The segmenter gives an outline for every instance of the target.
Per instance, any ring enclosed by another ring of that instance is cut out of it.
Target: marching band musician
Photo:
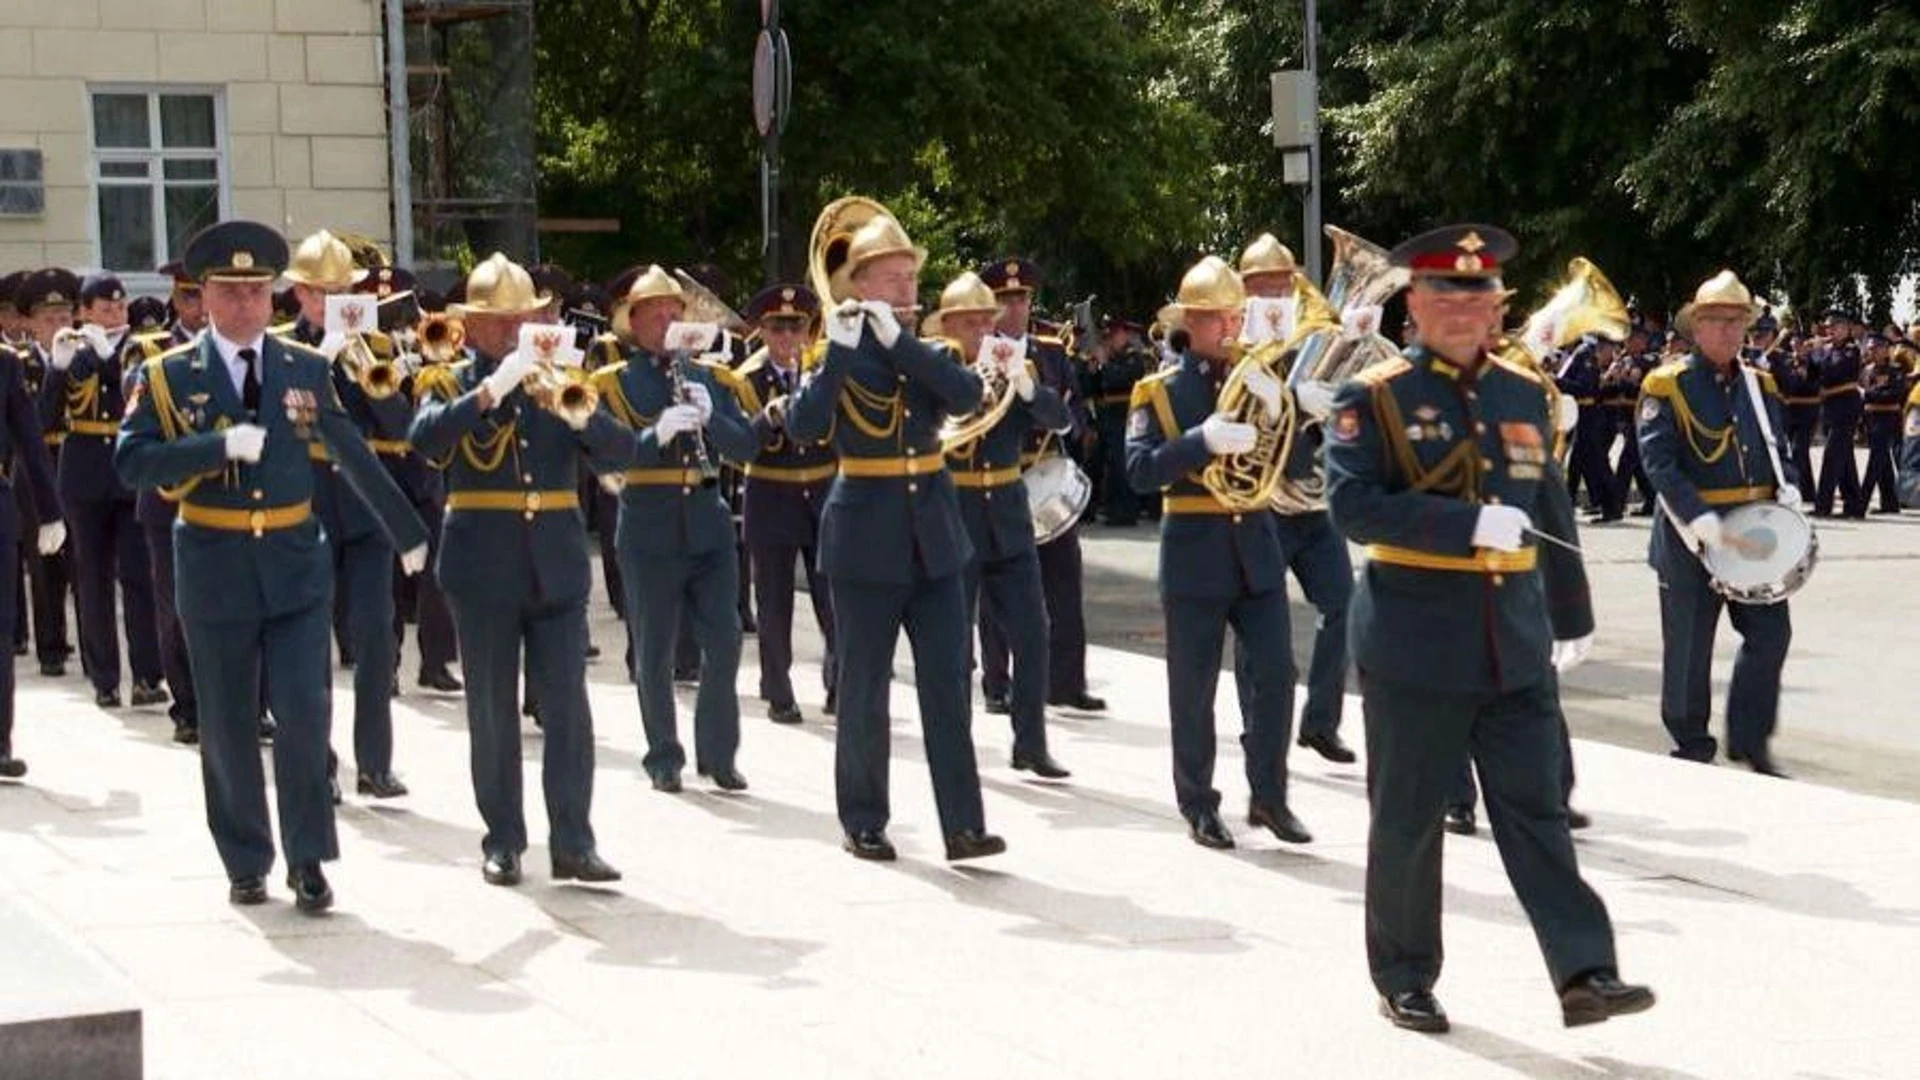
[[[1215,744],[1214,702],[1226,628],[1231,625],[1244,646],[1249,702],[1243,702],[1245,767],[1250,791],[1248,822],[1268,829],[1283,842],[1307,843],[1312,837],[1288,806],[1286,756],[1295,678],[1285,581],[1286,566],[1273,513],[1232,513],[1200,483],[1200,473],[1213,457],[1251,452],[1256,445],[1257,429],[1214,411],[1221,387],[1233,368],[1233,349],[1246,296],[1238,275],[1220,258],[1209,255],[1184,274],[1175,303],[1188,344],[1175,366],[1145,378],[1135,387],[1128,427],[1128,478],[1139,493],[1164,492],[1158,577],[1164,611],[1175,794],[1194,841],[1209,848],[1230,849],[1235,841],[1218,814],[1219,793],[1212,785]],[[1285,389],[1274,376],[1258,370],[1248,380],[1248,389],[1272,415],[1278,415]]]
[[[1815,474],[1811,461],[1811,451],[1820,420],[1821,396],[1819,378],[1810,361],[1815,346],[1811,334],[1790,337],[1775,353],[1769,369],[1781,393],[1786,421],[1785,436],[1803,504],[1811,504],[1816,496]]]
[[[15,301],[25,333],[15,350],[21,355],[24,381],[30,395],[38,402],[50,365],[50,353],[58,332],[71,327],[81,280],[64,269],[50,268],[29,273],[22,278]],[[22,552],[30,601],[35,653],[42,676],[60,677],[66,674],[66,661],[73,653],[67,630],[67,603],[70,581],[69,547],[65,545],[50,554],[33,549]],[[33,486],[16,485],[14,496],[24,532],[36,530],[42,522],[34,502]],[[56,474],[65,431],[44,429],[40,435]]]
[[[113,445],[123,413],[123,348],[131,367],[164,350],[156,339],[149,351],[131,337],[126,318],[126,290],[116,276],[96,272],[82,281],[80,293],[82,329],[55,335],[38,403],[44,430],[66,433],[56,470],[71,543],[73,575],[83,666],[100,708],[120,707],[121,623],[114,588],[123,596],[132,706],[166,702],[154,609],[152,578],[143,536],[135,519],[135,494],[113,473]]]
[[[695,767],[724,791],[744,791],[748,782],[735,766],[739,742],[739,705],[735,685],[743,639],[737,603],[737,564],[731,515],[716,482],[719,459],[750,460],[757,444],[726,383],[733,375],[724,363],[697,363],[684,350],[669,351],[668,330],[686,311],[686,293],[676,279],[660,266],[649,266],[624,297],[633,344],[622,363],[598,368],[592,377],[602,412],[632,433],[621,465],[624,470],[616,537],[633,643],[632,663],[648,750],[642,763],[656,791],[678,792],[687,756],[678,738],[673,682],[674,649],[685,612],[701,655],[701,678],[694,713]]]
[[[1896,462],[1901,435],[1901,418],[1907,393],[1907,372],[1890,353],[1887,338],[1879,332],[1869,332],[1864,339],[1864,365],[1862,371],[1862,386],[1864,401],[1864,421],[1869,449],[1868,464],[1862,484],[1862,509],[1878,491],[1879,505],[1873,514],[1900,514]]]
[[[205,328],[206,318],[200,284],[189,275],[181,261],[175,259],[157,268],[156,272],[170,278],[171,288],[168,303],[172,316],[168,328],[172,345],[186,344]]]
[[[1828,312],[1827,342],[1815,353],[1812,365],[1820,385],[1821,416],[1827,437],[1812,512],[1814,517],[1832,516],[1836,491],[1839,498],[1839,513],[1844,517],[1865,517],[1865,499],[1860,487],[1854,448],[1855,437],[1864,408],[1859,384],[1862,362],[1858,346],[1852,341],[1854,323],[1850,312],[1838,309]]]
[[[1609,524],[1623,519],[1624,490],[1615,488],[1614,475],[1606,455],[1611,436],[1607,426],[1609,418],[1601,400],[1604,375],[1617,357],[1620,343],[1597,331],[1584,335],[1562,361],[1555,379],[1560,392],[1577,403],[1578,411],[1567,468],[1570,491],[1584,483],[1594,516],[1588,520],[1589,524]]]
[[[746,463],[743,490],[743,534],[751,556],[754,605],[758,612],[759,694],[769,705],[769,720],[789,725],[803,720],[791,680],[796,558],[804,568],[812,608],[826,647],[821,669],[827,714],[836,712],[836,634],[830,589],[817,564],[820,518],[837,468],[831,445],[794,439],[786,429],[786,418],[801,380],[801,359],[820,304],[813,291],[799,284],[778,284],[764,289],[751,300],[744,316],[759,329],[761,346],[738,370],[736,393],[759,441],[757,453]]]
[[[396,553],[370,508],[345,484],[337,457],[321,443],[308,443],[316,514],[324,529],[334,569],[336,618],[343,629],[342,660],[353,664],[354,708],[353,738],[357,793],[384,800],[408,795],[408,788],[392,773],[393,733],[392,710],[398,647],[393,630],[395,611],[393,569]],[[393,358],[393,342],[377,330],[374,300],[367,300],[365,331],[327,331],[328,297],[350,293],[370,272],[356,265],[349,245],[324,228],[300,241],[285,272],[301,310],[295,322],[276,331],[292,342],[314,349],[331,362],[330,376],[336,398],[365,444],[379,458],[404,458],[410,451],[406,436],[413,414],[410,396],[401,392],[403,372],[393,369],[391,386],[377,387],[362,381],[374,357]]]
[[[1000,420],[976,439],[946,446],[947,462],[973,553],[965,571],[969,626],[976,624],[983,597],[994,611],[1011,658],[1012,768],[1052,780],[1071,776],[1048,752],[1045,712],[1049,653],[1048,623],[1033,521],[1021,472],[1021,453],[1031,431],[1064,432],[1071,424],[1065,403],[1053,388],[1039,385],[1033,365],[1007,338],[990,339],[1004,347],[1008,360],[987,360],[998,366],[1012,400]],[[960,363],[979,371],[978,360],[998,312],[998,299],[977,274],[967,271],[946,286],[926,329],[935,339],[944,338]]]
[[[993,292],[999,307],[994,332],[1026,343],[1041,385],[1052,388],[1065,402],[1072,424],[1066,434],[1035,429],[1027,434],[1020,465],[1030,467],[1045,454],[1066,454],[1068,447],[1080,446],[1087,421],[1079,402],[1074,368],[1059,337],[1036,332],[1032,318],[1033,296],[1040,283],[1040,268],[1025,259],[1006,258],[984,264],[977,273]],[[1038,549],[1048,622],[1049,651],[1047,703],[1084,712],[1104,712],[1108,703],[1088,692],[1086,673],[1087,646],[1083,598],[1083,558],[1077,521]],[[1000,616],[989,597],[981,618],[981,667],[989,712],[1005,712],[1011,706],[1007,644],[998,624]]]
[[[18,630],[12,623],[23,617],[19,598],[21,557],[15,549],[26,542],[40,552],[57,551],[67,539],[53,472],[45,444],[40,439],[40,425],[34,404],[27,391],[21,354],[5,341],[0,341],[0,461],[9,462],[11,467],[0,471],[0,488],[15,486],[32,488],[31,501],[40,512],[31,536],[27,536],[27,520],[10,492],[0,492],[0,623],[8,632],[0,635],[0,643],[12,643]],[[12,739],[15,713],[14,655],[0,656],[0,780],[17,780],[27,773],[27,763],[15,755]]]
[[[832,285],[826,303],[824,356],[803,383],[786,416],[789,436],[806,441],[832,440],[840,465],[821,520],[819,566],[829,579],[839,639],[839,700],[835,771],[837,808],[846,850],[859,859],[890,861],[897,855],[888,837],[889,693],[894,649],[903,628],[911,642],[926,751],[948,861],[979,858],[1004,852],[1005,840],[987,832],[970,724],[964,572],[971,550],[938,437],[941,417],[978,408],[983,391],[978,377],[901,327],[898,311],[912,311],[924,254],[890,215],[881,211],[831,237],[818,262]],[[827,225],[838,204],[831,204],[820,218]]]
[[[590,819],[595,751],[584,676],[589,575],[585,533],[575,480],[582,453],[598,472],[622,466],[632,436],[599,410],[564,416],[533,401],[522,384],[536,373],[536,357],[515,347],[523,324],[550,322],[551,296],[537,293],[526,271],[497,252],[475,267],[466,281],[463,301],[449,310],[462,320],[472,358],[450,366],[425,367],[418,378],[422,398],[411,427],[411,443],[442,469],[448,486],[447,513],[436,572],[454,615],[464,665],[474,794],[487,831],[482,841],[484,881],[497,886],[518,885],[528,840],[521,795],[521,741],[516,692],[524,649],[530,696],[539,700],[545,736],[543,783],[550,833],[551,870],[554,880],[617,881],[622,875],[598,855]]]
[[[273,749],[282,843],[297,907],[315,914],[334,901],[320,864],[339,855],[327,779],[332,691],[325,662],[332,578],[327,538],[312,511],[315,481],[306,444],[318,438],[414,573],[426,564],[425,530],[338,402],[327,359],[300,345],[267,334],[271,282],[287,265],[288,247],[278,232],[254,222],[228,221],[208,227],[189,240],[185,255],[187,270],[203,281],[209,332],[146,363],[121,428],[114,464],[130,485],[167,488],[180,502],[175,534],[179,608],[199,693],[202,767],[211,829],[229,878],[231,903],[250,905],[266,901],[264,878],[274,859],[256,731],[262,679],[279,725]]]
[[[1325,509],[1293,513],[1275,512],[1275,523],[1285,564],[1317,613],[1316,631],[1308,671],[1306,700],[1301,712],[1298,745],[1313,750],[1331,763],[1354,763],[1356,754],[1340,739],[1348,656],[1347,617],[1353,585],[1353,570],[1345,539],[1335,530]],[[1295,277],[1299,272],[1292,252],[1269,233],[1260,235],[1240,255],[1239,270],[1248,298],[1295,299],[1293,320],[1279,328],[1275,340],[1290,341],[1298,322]],[[1289,463],[1292,472],[1316,469],[1321,426],[1303,426],[1296,433],[1295,461]],[[1332,396],[1329,387],[1301,385],[1298,392],[1304,403],[1323,416]],[[1236,679],[1245,678],[1244,639],[1236,639]]]
[[[1696,345],[1693,352],[1650,373],[1643,382],[1637,428],[1644,464],[1665,511],[1652,536],[1648,561],[1658,575],[1663,644],[1661,712],[1679,758],[1711,763],[1718,747],[1710,734],[1712,645],[1722,608],[1743,640],[1735,660],[1727,702],[1727,757],[1765,775],[1783,776],[1767,748],[1777,720],[1781,673],[1791,635],[1788,603],[1758,604],[1727,600],[1712,588],[1710,576],[1695,548],[1713,550],[1729,542],[1720,515],[1742,505],[1771,499],[1793,509],[1802,503],[1792,462],[1768,453],[1783,425],[1780,397],[1772,377],[1736,363],[1742,336],[1760,312],[1747,288],[1729,269],[1702,284],[1675,320]],[[1851,447],[1829,445],[1829,453],[1851,455]],[[1755,409],[1764,400],[1765,415]]]
[[[1096,485],[1105,524],[1124,528],[1137,524],[1141,511],[1140,500],[1125,476],[1125,430],[1133,386],[1156,364],[1150,350],[1141,347],[1135,339],[1136,328],[1125,320],[1103,315],[1100,342],[1092,349],[1087,380],[1096,408],[1095,416],[1101,465]]]
[[[1329,423],[1326,459],[1330,508],[1337,528],[1369,548],[1353,602],[1353,639],[1366,723],[1370,820],[1366,890],[1367,956],[1383,1015],[1405,1029],[1439,1033],[1450,1025],[1431,989],[1440,975],[1441,806],[1462,758],[1470,749],[1484,784],[1496,843],[1542,947],[1567,1026],[1651,1007],[1651,991],[1619,982],[1610,923],[1602,901],[1580,878],[1557,777],[1562,747],[1553,668],[1577,662],[1590,646],[1593,624],[1584,571],[1577,557],[1557,546],[1536,547],[1524,535],[1531,528],[1573,544],[1576,530],[1572,506],[1552,451],[1557,434],[1545,375],[1489,351],[1505,299],[1499,268],[1517,249],[1510,235],[1486,225],[1460,225],[1425,233],[1394,248],[1390,260],[1412,272],[1408,309],[1418,329],[1406,356],[1376,365],[1340,387]]]

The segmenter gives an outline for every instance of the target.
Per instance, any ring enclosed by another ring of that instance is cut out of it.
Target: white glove
[[[1802,496],[1797,487],[1790,484],[1778,487],[1776,498],[1778,503],[1791,509],[1799,509],[1803,504]]]
[[[1347,307],[1341,312],[1342,337],[1350,339],[1365,337],[1376,332],[1380,326],[1384,311],[1383,305],[1374,305],[1355,304]]]
[[[534,368],[535,360],[531,354],[523,354],[516,349],[501,360],[492,374],[486,377],[482,384],[487,389],[495,404],[504,401],[507,395],[517,388]]]
[[[1569,640],[1557,640],[1552,644],[1551,659],[1552,665],[1557,672],[1565,672],[1577,666],[1586,660],[1592,651],[1594,636],[1590,634],[1578,638]]]
[[[61,334],[56,336],[51,349],[50,358],[51,366],[58,371],[66,371],[71,365],[80,345],[80,339],[72,335]]]
[[[1710,550],[1717,549],[1723,545],[1725,538],[1722,522],[1718,514],[1710,510],[1687,523],[1687,529],[1700,544]]]
[[[1253,450],[1257,442],[1257,433],[1251,425],[1235,422],[1222,413],[1214,413],[1201,426],[1203,440],[1209,452],[1219,456],[1245,453]]]
[[[346,335],[336,331],[328,331],[315,348],[330,361],[336,359],[339,354],[349,343],[349,339]]]
[[[37,541],[37,551],[44,556],[51,556],[57,553],[66,542],[67,531],[63,522],[56,521],[41,525],[38,530]]]
[[[882,346],[890,349],[899,338],[901,327],[891,306],[883,301],[868,300],[862,303],[862,307]]]
[[[683,433],[696,430],[701,426],[698,410],[693,405],[677,405],[663,409],[654,426],[655,436],[662,446],[671,443],[674,438]]]
[[[1293,390],[1298,408],[1312,418],[1323,420],[1331,414],[1333,403],[1336,393],[1335,387],[1328,383],[1314,380],[1304,380]]]
[[[617,473],[608,473],[598,476],[598,484],[604,491],[610,495],[618,496],[623,490],[626,482],[624,475]]]
[[[403,351],[396,356],[394,362],[396,370],[402,378],[412,377],[418,373],[422,364],[422,358],[417,352]]]
[[[427,544],[423,543],[399,555],[399,563],[404,575],[413,576],[424,570],[428,560],[429,549]]]
[[[241,423],[227,428],[224,435],[226,455],[229,459],[249,463],[258,463],[263,451],[266,435],[265,429],[255,424]]]
[[[81,333],[99,358],[106,359],[112,356],[113,348],[108,334],[104,328],[97,324],[88,323],[81,326]]]
[[[858,347],[865,319],[865,313],[858,301],[847,300],[825,318],[826,332],[830,342],[850,349]]]
[[[1578,422],[1579,414],[1579,406],[1577,401],[1570,396],[1563,394],[1557,398],[1556,432],[1563,434],[1572,431]]]
[[[1522,546],[1522,538],[1526,529],[1531,526],[1530,516],[1523,510],[1507,505],[1486,505],[1479,510],[1472,537],[1472,546],[1507,552],[1518,551]]]
[[[1270,423],[1277,423],[1281,415],[1281,398],[1283,387],[1279,380],[1264,368],[1257,365],[1248,365],[1248,371],[1244,379],[1244,387],[1263,404]]]
[[[1004,369],[1008,378],[1010,386],[1022,401],[1030,402],[1034,399],[1037,389],[1032,372],[1026,360],[1022,359],[1017,362],[1011,363]]]
[[[697,410],[700,424],[704,425],[710,420],[713,410],[712,397],[707,387],[697,382],[688,381],[686,388],[688,399],[685,403]]]

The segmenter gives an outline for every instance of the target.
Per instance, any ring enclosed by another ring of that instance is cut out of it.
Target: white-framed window
[[[193,233],[225,216],[228,189],[224,94],[216,87],[96,85],[89,88],[95,235],[100,267],[126,275],[148,275],[160,264],[179,256]]]

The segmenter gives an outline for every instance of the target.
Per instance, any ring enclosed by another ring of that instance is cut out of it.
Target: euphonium
[[[851,280],[853,270],[864,260],[881,254],[911,253],[923,264],[926,251],[913,245],[895,217],[882,204],[862,196],[846,196],[829,203],[817,217],[809,240],[808,282],[821,301],[823,318],[832,318],[854,296]],[[918,321],[919,307],[895,308],[896,316],[903,327],[911,327]]]
[[[465,334],[463,322],[441,312],[427,315],[419,325],[416,334],[419,350],[423,359],[429,363],[448,363],[458,357],[464,345]]]
[[[980,404],[968,414],[947,417],[942,423],[939,434],[943,452],[952,453],[963,450],[993,429],[1008,412],[1015,397],[1006,369],[1014,354],[1014,345],[1003,338],[989,336],[982,341],[975,359],[969,367],[981,381],[983,390]],[[938,310],[924,320],[923,330],[929,337],[944,333],[944,319],[951,315],[987,315],[998,311],[998,304],[992,291],[976,273],[964,272],[943,289]]]
[[[557,363],[554,358],[562,346],[572,340],[572,328],[555,325],[534,336],[534,344],[539,357],[522,384],[523,391],[538,405],[576,425],[583,424],[598,407],[599,395],[582,369]]]
[[[1343,327],[1340,313],[1352,307],[1379,307],[1408,284],[1407,270],[1391,266],[1386,250],[1354,234],[1334,226],[1324,227],[1335,255],[1323,294],[1301,275],[1294,278],[1300,297],[1295,335],[1278,360],[1291,390],[1304,382],[1339,383],[1381,361],[1399,355],[1397,348],[1374,330],[1352,334]],[[1271,505],[1282,513],[1295,514],[1324,509],[1324,475],[1316,465],[1309,475],[1287,477],[1284,460],[1276,467],[1280,475],[1273,486]],[[1314,419],[1296,414],[1291,421],[1305,427]],[[1290,454],[1295,432],[1289,430],[1285,443]]]

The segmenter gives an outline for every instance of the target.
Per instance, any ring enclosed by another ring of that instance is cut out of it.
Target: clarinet
[[[688,376],[689,354],[684,351],[675,351],[670,366],[672,390],[676,403],[684,405],[692,404]],[[703,426],[692,433],[696,465],[703,483],[717,479],[719,471],[709,452]]]

